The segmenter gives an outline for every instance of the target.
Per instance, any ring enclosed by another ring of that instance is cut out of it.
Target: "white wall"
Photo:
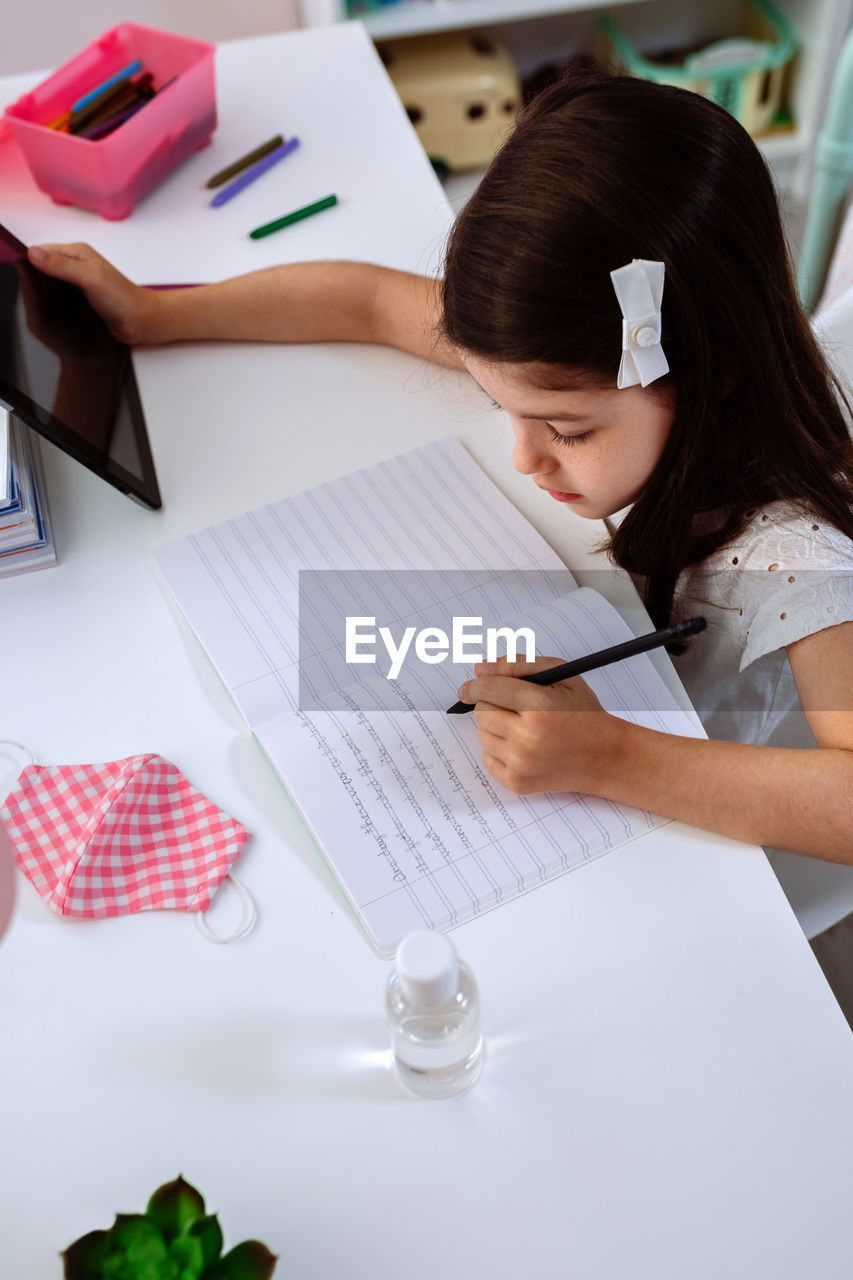
[[[0,41],[0,75],[53,68],[77,53],[101,33],[122,21],[132,21],[199,38],[217,41],[275,32],[298,26],[297,0],[126,0],[119,6],[112,0],[7,0],[9,18],[3,22],[3,32]]]

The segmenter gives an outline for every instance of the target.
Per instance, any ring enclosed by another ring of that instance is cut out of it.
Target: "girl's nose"
[[[524,475],[546,474],[558,468],[559,462],[553,455],[549,446],[549,442],[544,436],[544,428],[530,428],[513,424],[516,441],[512,456],[512,464],[517,471]]]

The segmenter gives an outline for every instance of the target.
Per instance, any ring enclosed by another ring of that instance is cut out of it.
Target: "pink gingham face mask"
[[[89,920],[152,909],[172,909],[203,913],[227,875],[243,899],[245,917],[239,929],[227,939],[213,935],[204,923],[202,930],[212,941],[229,941],[246,933],[254,922],[254,907],[246,891],[227,873],[249,836],[245,828],[211,803],[170,762],[155,754],[141,754],[105,764],[25,767],[0,812],[0,817],[13,845],[17,864],[55,913]],[[247,920],[245,911],[247,899],[251,909]]]

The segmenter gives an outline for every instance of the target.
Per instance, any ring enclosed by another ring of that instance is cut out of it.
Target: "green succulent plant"
[[[63,1253],[65,1280],[270,1280],[278,1259],[259,1241],[247,1240],[222,1255],[223,1235],[216,1215],[206,1215],[204,1199],[196,1189],[180,1177],[153,1192],[144,1214],[118,1214],[110,1229],[94,1230],[74,1241]]]

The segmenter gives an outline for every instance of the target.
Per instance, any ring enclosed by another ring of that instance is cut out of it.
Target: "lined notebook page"
[[[178,602],[252,729],[295,710],[298,704],[298,575],[300,570],[493,570],[496,579],[518,569],[558,574],[562,591],[575,582],[551,548],[488,478],[456,439],[446,438],[361,471],[217,525],[157,551],[154,558]],[[545,582],[539,598],[549,599],[556,591]]]
[[[339,689],[323,712],[301,712],[296,703],[297,571],[301,568],[447,568],[542,569],[544,585],[564,567],[547,545],[474,464],[456,441],[445,440],[194,535],[157,553],[156,558],[170,587],[300,809],[378,952],[387,956],[414,927],[451,928],[662,824],[658,817],[592,797],[567,794],[519,797],[503,789],[482,767],[473,717],[444,714],[456,697],[455,682],[421,688],[417,667],[391,686],[399,710],[375,710],[358,684]],[[602,596],[585,588],[559,596],[543,585],[542,598],[522,616],[535,624],[539,649],[568,659],[630,638],[628,626]],[[586,677],[606,709],[654,728],[696,737],[696,732],[644,654]]]

